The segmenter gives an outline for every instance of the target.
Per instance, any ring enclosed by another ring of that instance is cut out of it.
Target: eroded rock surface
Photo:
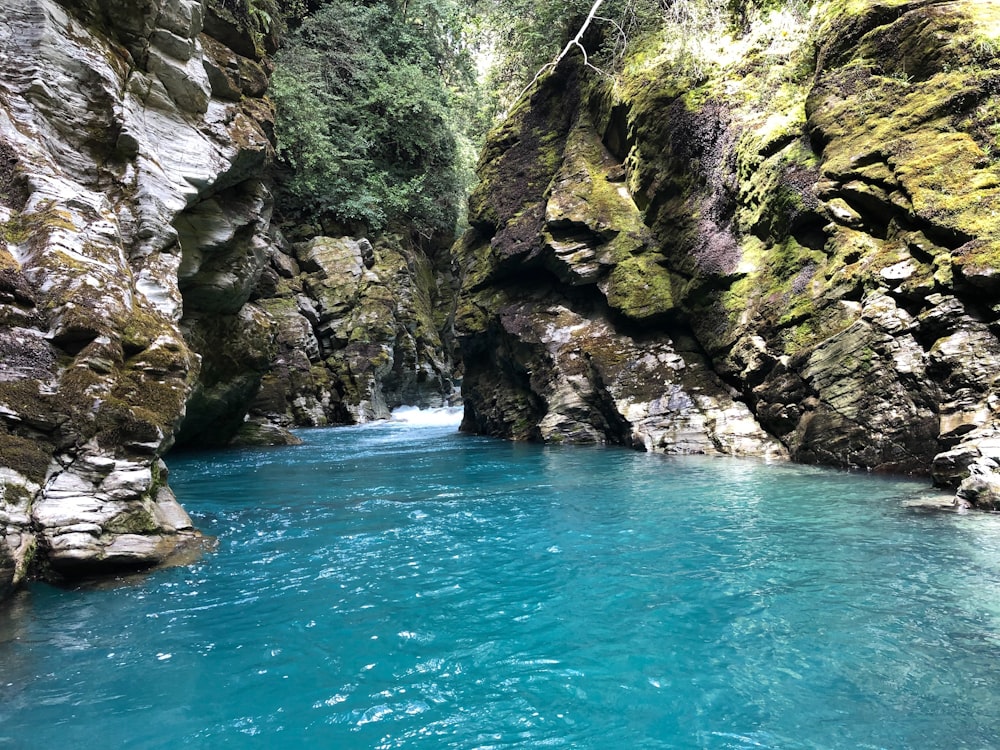
[[[472,202],[474,227],[459,249],[465,280],[458,321],[466,373],[463,387],[466,409],[463,429],[506,437],[557,442],[611,442],[663,452],[784,456],[784,448],[761,429],[749,409],[712,369],[674,305],[672,287],[658,272],[664,259],[624,183],[625,169],[602,144],[587,111],[579,105],[575,71],[563,68],[506,127],[487,150],[480,172],[486,177]],[[544,140],[530,135],[544,131]]]
[[[458,250],[465,272],[460,322],[467,372],[467,428],[508,436],[638,443],[667,450],[734,450],[714,432],[722,414],[734,414],[751,439],[738,450],[769,453],[777,440],[794,460],[876,470],[931,474],[939,485],[964,488],[966,502],[989,505],[997,462],[1000,307],[1000,165],[995,120],[1000,108],[999,8],[991,2],[906,2],[820,3],[810,24],[751,28],[735,61],[693,69],[667,50],[646,49],[614,90],[598,79],[581,86],[566,63],[493,135],[480,168],[483,184],[472,202],[474,230]],[[608,342],[630,342],[604,358],[575,341],[601,327]],[[698,404],[700,416],[664,413],[655,429],[646,420],[665,403]],[[672,377],[666,363],[644,372],[642,361],[683,362]],[[634,366],[644,387],[619,381]],[[708,407],[695,385],[717,400]]]
[[[318,238],[289,246],[272,223],[273,113],[266,94],[274,40],[247,25],[230,4],[208,0],[13,0],[0,7],[0,593],[29,574],[74,575],[156,564],[199,535],[169,490],[163,456],[172,446],[294,442],[289,426],[346,423],[388,416],[388,408],[405,403],[435,406],[455,397],[449,343],[453,292],[425,253],[402,241]]]
[[[155,564],[197,535],[169,489],[161,456],[170,447],[201,368],[200,358],[182,335],[182,317],[193,328],[198,312],[227,313],[240,307],[255,282],[254,253],[261,254],[270,198],[260,178],[272,151],[270,107],[261,97],[267,78],[260,61],[242,56],[202,33],[210,6],[191,0],[94,1],[10,0],[0,8],[0,447],[0,559],[11,559],[13,576],[0,564],[1,587],[37,569],[68,575]]]
[[[453,382],[451,330],[454,293],[428,255],[398,237],[389,234],[373,243],[365,238],[321,236],[293,244],[278,243],[268,270],[267,296],[259,302],[275,322],[277,334],[276,353],[239,439],[257,443],[275,426],[345,424],[388,418],[392,409],[403,404],[433,408],[458,401],[457,384]]]

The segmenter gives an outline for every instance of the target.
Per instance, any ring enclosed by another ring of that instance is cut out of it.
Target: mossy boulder
[[[52,460],[51,451],[45,443],[16,435],[0,433],[0,452],[3,456],[4,465],[18,474],[35,483],[41,483],[45,478]]]

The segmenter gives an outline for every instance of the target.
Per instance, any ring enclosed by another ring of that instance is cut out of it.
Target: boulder
[[[968,467],[969,475],[960,484],[956,494],[956,504],[962,508],[975,508],[992,511],[1000,510],[1000,463],[988,458],[981,457]]]

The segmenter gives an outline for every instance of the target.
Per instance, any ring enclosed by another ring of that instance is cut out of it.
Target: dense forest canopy
[[[577,32],[595,6],[594,0],[300,0],[280,4],[275,0],[219,0],[260,35],[279,45],[270,93],[276,105],[279,152],[284,168],[279,183],[279,209],[287,218],[333,224],[346,231],[378,231],[392,226],[424,237],[448,240],[462,216],[477,152],[488,129],[514,101],[539,69],[551,60]],[[737,33],[753,14],[789,7],[802,11],[811,0],[603,0],[584,40],[592,64],[611,76],[630,45],[669,33],[689,34],[694,27],[725,26]]]

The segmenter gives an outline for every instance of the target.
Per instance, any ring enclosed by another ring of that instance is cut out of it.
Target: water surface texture
[[[201,529],[219,538],[218,550],[189,567],[164,570],[115,588],[64,590],[36,584],[0,612],[0,747],[209,748],[986,748],[999,748],[1000,518],[982,515],[941,515],[907,506],[926,489],[921,483],[730,459],[668,458],[614,449],[515,445],[456,434],[454,425],[422,427],[414,421],[306,432],[307,445],[284,449],[222,452],[172,458],[171,483]]]

